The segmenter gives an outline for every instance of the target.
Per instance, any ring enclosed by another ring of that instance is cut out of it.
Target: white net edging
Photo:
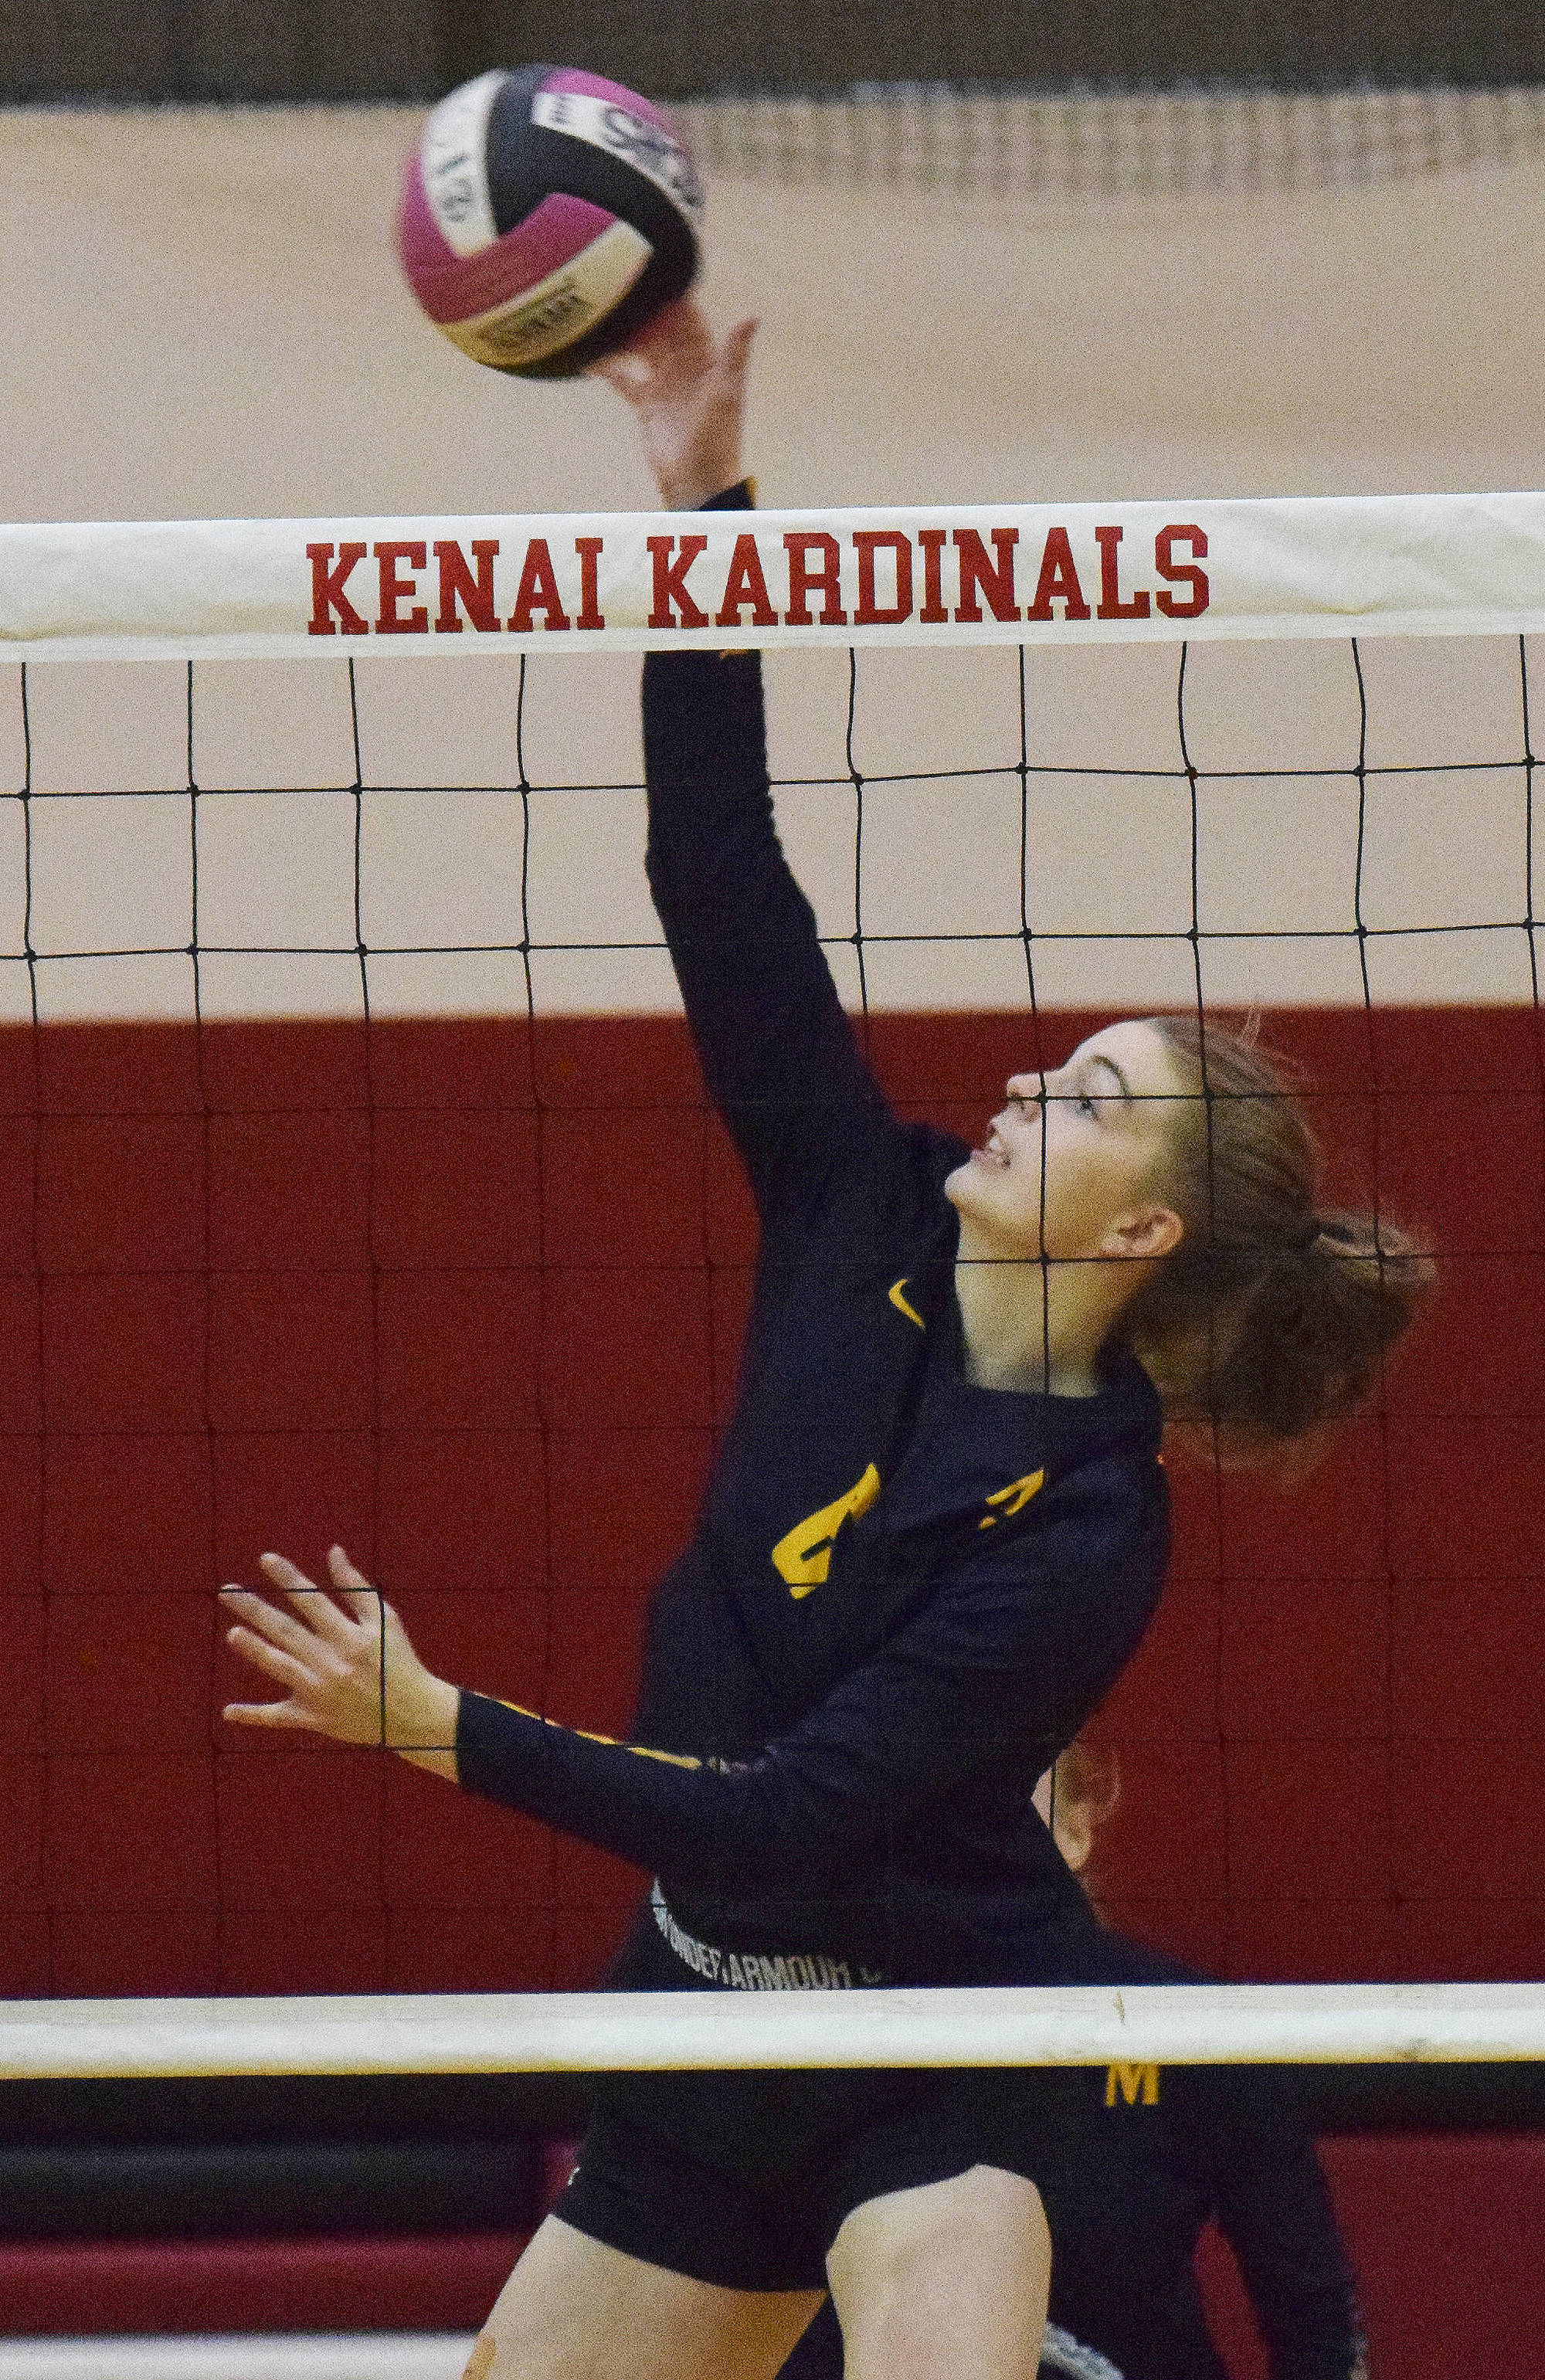
[[[11,659],[242,659],[725,647],[1002,644],[1402,635],[1523,635],[1545,630],[1545,494],[1519,493],[724,513],[23,525],[0,528],[0,656]]]
[[[0,2013],[0,2079],[182,2075],[662,2070],[797,2068],[1159,2064],[1431,2062],[1545,2058],[1545,1984],[1412,1985],[1172,1985],[1135,1987],[782,1990],[739,1993],[601,1993],[10,2002]]]
[[[461,2380],[474,2341],[471,2334],[295,2334],[213,2336],[116,2336],[0,2340],[0,2380]]]

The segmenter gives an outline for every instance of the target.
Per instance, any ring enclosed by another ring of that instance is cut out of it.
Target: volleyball
[[[627,342],[662,308],[685,293],[696,277],[701,188],[692,159],[658,107],[630,90],[579,69],[533,65],[487,72],[449,92],[430,113],[406,171],[396,226],[397,251],[409,284],[428,317],[468,356],[493,368],[526,377],[567,378]]]

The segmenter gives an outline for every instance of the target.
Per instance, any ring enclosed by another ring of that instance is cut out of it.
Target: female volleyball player
[[[1100,1932],[1030,1805],[1030,1786],[1108,1690],[1137,1643],[1161,1588],[1168,1533],[1159,1444],[1163,1406],[1208,1415],[1231,1447],[1271,1447],[1325,1427],[1362,1395],[1419,1293],[1421,1266],[1394,1233],[1320,1212],[1308,1131],[1260,1059],[1211,1032],[1173,1019],[1115,1023],[1053,1072],[1016,1075],[979,1149],[894,1118],[858,1051],[772,826],[757,657],[684,652],[644,665],[650,875],[709,1086],[748,1169],[761,1219],[760,1257],[739,1395],[693,1543],[655,1597],[634,1742],[603,1742],[433,1677],[364,1579],[335,1550],[328,1597],[276,1556],[262,1564],[291,1612],[247,1597],[231,1640],[285,1694],[227,1714],[242,1723],[380,1742],[658,1876],[615,1981],[696,1990],[1080,1978]],[[774,2374],[829,2279],[856,2380],[1020,2380],[1034,2370],[1046,2302],[1047,2230],[1035,2180],[1069,2114],[1057,2076],[830,2074],[621,2077],[605,2086],[575,2181],[504,2290],[473,2361],[477,2380],[701,2380]],[[716,346],[695,306],[680,305],[605,372],[637,413],[663,500],[677,508],[745,504],[738,443],[750,324]],[[627,1087],[617,1107],[616,1196],[627,1196]]]
[[[1353,2287],[1321,2169],[1290,2077],[1268,2067],[1128,2067],[1081,2070],[1076,2082],[1082,2107],[1037,2176],[1052,2243],[1050,2300],[1040,2380],[1228,2380],[1210,2337],[1192,2261],[1204,2226],[1215,2216],[1233,2247],[1269,2353],[1271,2380],[1368,2380]],[[1036,1803],[1067,1867],[1083,1875],[1115,1791],[1107,1765],[1076,1742],[1036,1788]],[[1173,1961],[1112,1932],[1104,1936],[1102,1982],[1174,1984],[1200,1980]],[[842,2380],[842,2338],[828,2301],[792,2356],[780,2380]]]

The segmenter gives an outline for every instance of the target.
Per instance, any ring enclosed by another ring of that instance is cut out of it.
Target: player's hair
[[[1433,1284],[1432,1262],[1409,1234],[1384,1217],[1328,1208],[1320,1202],[1321,1155],[1284,1066],[1258,1046],[1253,1035],[1185,1014],[1150,1018],[1188,1084],[1161,1170],[1162,1190],[1184,1223],[1184,1239],[1127,1305],[1117,1330],[1154,1378],[1172,1419],[1206,1426],[1219,1451],[1233,1460],[1259,1459],[1290,1445],[1315,1453],[1335,1423],[1356,1407],[1376,1385],[1384,1358],[1417,1313]]]

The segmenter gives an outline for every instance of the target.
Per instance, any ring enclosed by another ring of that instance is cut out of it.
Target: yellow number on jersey
[[[870,1463],[854,1487],[844,1495],[797,1524],[772,1549],[772,1561],[796,1599],[804,1597],[828,1578],[834,1539],[845,1520],[858,1518],[872,1505],[880,1491],[881,1480],[877,1468]]]
[[[978,1523],[979,1531],[994,1526],[1000,1517],[1013,1517],[1020,1512],[1042,1488],[1045,1478],[1044,1468],[1015,1481],[988,1496],[985,1500],[990,1507],[1003,1507],[1003,1513],[991,1512]]]

